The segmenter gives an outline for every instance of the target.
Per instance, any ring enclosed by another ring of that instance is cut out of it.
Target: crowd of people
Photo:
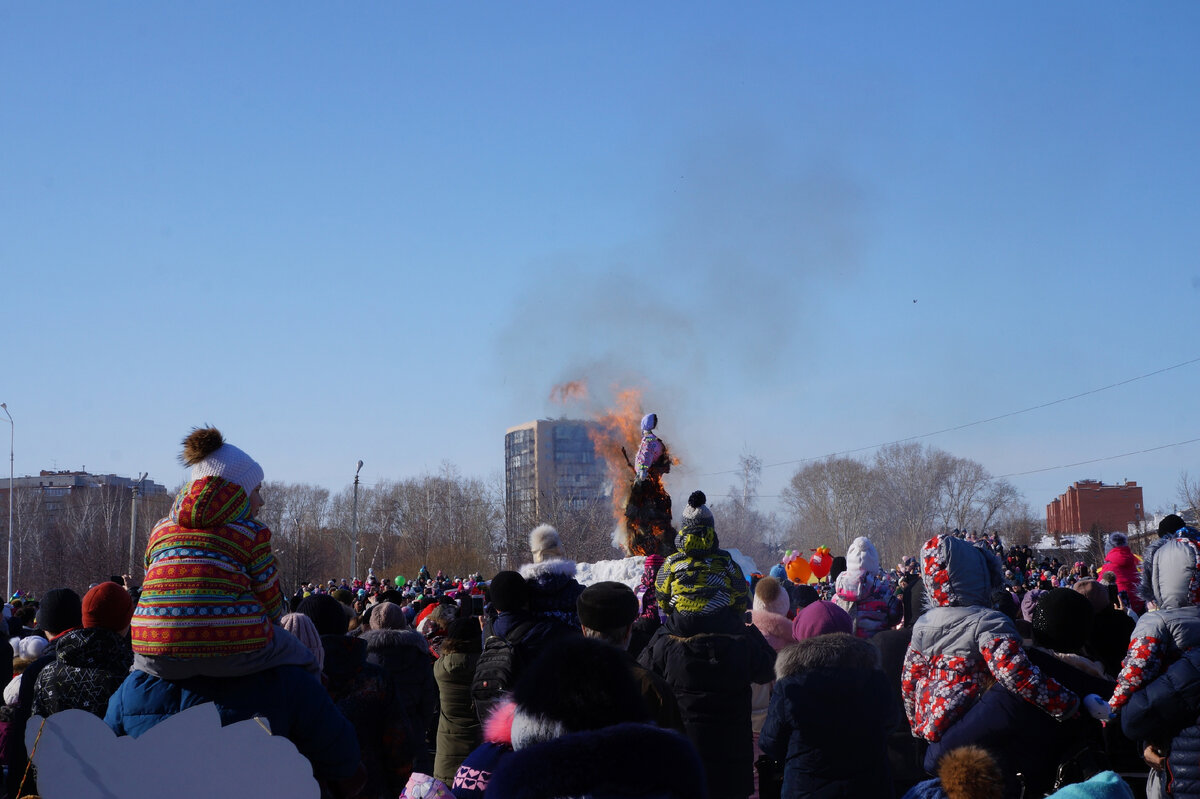
[[[191,479],[150,537],[142,586],[103,582],[82,593],[59,587],[39,598],[17,595],[5,607],[14,673],[0,709],[0,751],[10,798],[34,794],[37,780],[23,742],[30,718],[80,708],[101,717],[117,735],[139,736],[176,713],[212,701],[225,724],[260,716],[307,758],[324,797],[401,797],[610,797],[743,799],[753,797],[946,797],[950,798],[1200,796],[1200,532],[1169,516],[1139,562],[1122,534],[1111,534],[1104,564],[1063,563],[958,530],[930,537],[919,552],[886,570],[869,535],[855,539],[821,582],[792,583],[782,562],[763,574],[746,575],[721,544],[703,492],[690,495],[669,555],[645,557],[639,583],[579,583],[565,540],[546,524],[530,532],[528,561],[517,570],[459,578],[422,568],[416,577],[308,582],[286,598],[271,554],[270,532],[256,520],[263,472],[257,463],[211,428],[194,431],[183,444]]]

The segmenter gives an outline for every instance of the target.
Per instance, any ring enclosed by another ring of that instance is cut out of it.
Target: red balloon
[[[832,558],[829,547],[821,546],[816,549],[813,556],[809,560],[809,564],[812,573],[820,580],[826,579],[832,567]]]

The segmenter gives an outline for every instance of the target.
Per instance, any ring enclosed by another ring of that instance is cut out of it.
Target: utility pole
[[[136,551],[138,504],[138,499],[142,482],[146,479],[147,473],[142,472],[132,486],[131,517],[131,527],[129,551],[129,562],[128,573],[133,580],[137,568]]]
[[[359,479],[359,473],[363,465],[363,460],[358,460],[354,480],[353,502],[352,525],[352,540],[350,558],[350,584],[352,585],[356,577],[358,541],[358,519],[357,514]]]
[[[13,472],[14,458],[15,425],[5,403],[0,403],[0,409],[3,409],[10,423],[10,472],[8,498],[7,558],[7,590],[6,601],[11,599],[13,595],[13,520],[14,482]]]

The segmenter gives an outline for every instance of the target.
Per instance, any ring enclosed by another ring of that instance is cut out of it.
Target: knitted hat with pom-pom
[[[688,497],[687,504],[683,512],[683,528],[715,528],[715,521],[712,513],[706,505],[707,497],[702,491],[696,490]]]
[[[952,750],[941,758],[937,766],[937,772],[943,789],[948,799],[999,799],[1003,796],[1004,784],[1003,774],[995,761],[987,751],[979,747],[967,746]]]
[[[263,482],[264,472],[261,466],[241,449],[225,442],[221,433],[214,427],[194,429],[183,441],[183,450],[180,459],[185,466],[191,466],[191,481],[211,476],[220,477],[242,487],[249,495]]]

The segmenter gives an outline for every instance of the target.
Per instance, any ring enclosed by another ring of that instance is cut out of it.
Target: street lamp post
[[[137,568],[136,551],[138,500],[141,485],[148,473],[143,472],[132,486],[131,517],[131,527],[129,553],[129,566],[128,573],[133,580]]]
[[[357,463],[354,481],[353,505],[352,520],[352,534],[350,568],[350,581],[352,586],[357,572],[358,528],[357,507],[358,502],[359,474],[364,463],[360,459]]]
[[[0,403],[0,409],[3,409],[10,423],[10,472],[8,498],[7,558],[7,600],[13,596],[13,527],[14,453],[15,425],[5,403]]]

